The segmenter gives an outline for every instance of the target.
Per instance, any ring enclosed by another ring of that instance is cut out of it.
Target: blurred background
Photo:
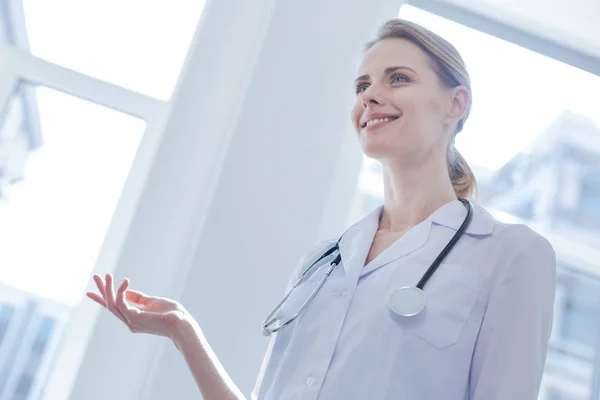
[[[161,2],[152,0],[0,0],[0,400],[191,399],[200,396],[176,348],[161,338],[133,334],[84,296],[93,273],[113,272],[118,280],[129,276],[135,289],[180,300],[197,318],[221,361],[245,393],[250,394],[267,342],[261,335],[260,322],[281,294],[298,257],[315,241],[335,235],[382,202],[381,165],[361,155],[349,120],[355,67],[362,46],[385,20],[399,16],[425,26],[453,43],[467,63],[473,84],[473,111],[455,144],[473,168],[479,182],[479,200],[498,220],[527,224],[553,242],[559,263],[554,326],[539,400],[600,400],[600,25],[600,2],[595,0],[553,1],[456,0],[366,1],[211,0]]]

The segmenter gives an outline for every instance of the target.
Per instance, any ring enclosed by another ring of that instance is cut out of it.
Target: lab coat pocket
[[[427,283],[423,290],[426,296],[426,306],[420,314],[410,317],[404,317],[394,313],[390,308],[388,312],[393,324],[412,335],[416,336],[438,349],[442,349],[452,345],[458,341],[464,326],[476,301],[481,284],[474,272],[458,264],[452,264],[442,263]],[[412,265],[410,275],[417,275],[410,280],[416,279],[414,286],[429,266],[423,265]],[[405,286],[406,274],[401,280],[392,279],[388,294],[399,285]],[[416,270],[421,275],[415,274]]]

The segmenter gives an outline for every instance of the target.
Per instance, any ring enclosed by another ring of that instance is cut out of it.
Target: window
[[[1,346],[9,326],[12,318],[15,311],[14,307],[7,305],[2,305],[0,308],[0,344]]]
[[[29,49],[33,55],[68,68],[123,87],[164,100],[170,98],[204,5],[204,1],[192,1],[160,2],[137,0],[122,1],[110,0],[99,2],[85,2],[74,0],[61,0],[50,2],[43,0],[23,0],[23,16]]]
[[[590,171],[585,174],[581,181],[581,184],[578,207],[584,216],[596,229],[600,230],[600,167],[599,169]]]
[[[33,377],[30,375],[23,375],[19,381],[13,397],[14,400],[26,400],[30,389],[32,385]]]
[[[0,389],[17,399],[41,398],[44,386],[53,392],[48,396],[61,397],[68,391],[89,338],[88,332],[67,343],[60,341],[72,307],[87,307],[80,302],[98,258],[106,272],[111,271],[115,261],[110,257],[118,252],[160,139],[171,96],[205,2],[188,0],[174,4],[134,1],[125,3],[114,0],[93,4],[69,0],[60,0],[51,5],[41,0],[11,0],[0,3],[0,157],[0,288],[7,289],[19,303],[36,310],[47,309],[43,316],[55,318],[53,326],[48,320],[39,326],[25,322],[37,318],[20,309],[9,321],[6,333],[2,332],[4,320],[0,318],[0,335],[6,336],[0,346],[0,362],[10,355],[13,369],[0,372]],[[89,323],[78,318],[67,325],[79,333]],[[52,361],[69,364],[69,370],[52,372]],[[18,346],[27,349],[28,359],[12,350]],[[9,377],[10,388],[2,389],[3,378]],[[45,381],[49,375],[54,378],[48,386]],[[18,336],[23,326],[27,336]],[[62,352],[59,344],[70,347]]]
[[[0,196],[0,241],[0,281],[13,291],[18,291],[21,299],[35,309],[47,306],[57,310],[56,315],[42,317],[36,324],[28,324],[32,317],[34,321],[40,316],[28,316],[12,326],[12,342],[2,350],[12,361],[0,377],[0,382],[14,399],[30,400],[31,396],[39,396],[48,375],[51,360],[57,355],[60,331],[56,331],[55,318],[60,316],[62,328],[69,314],[67,310],[79,303],[87,284],[146,127],[145,121],[106,107],[44,87],[18,82],[9,103],[4,107],[0,127],[6,154],[20,162],[12,163],[10,185],[6,181]],[[11,321],[10,309],[5,306],[0,310],[0,342]],[[24,145],[18,148],[9,144],[19,137]]]
[[[31,354],[32,354],[31,358],[40,359],[50,339],[52,333],[54,329],[55,321],[52,317],[44,317],[41,321],[39,326],[37,335],[33,344]]]
[[[600,293],[600,280],[580,273],[572,267],[559,265],[561,275],[559,282],[561,291],[560,302],[561,324],[555,327],[556,339],[572,343],[582,348],[586,348],[587,352],[591,357],[600,335]]]
[[[76,305],[86,285],[144,131],[145,123],[137,118],[43,87],[35,88],[39,121],[30,124],[25,113],[19,114],[22,119],[18,125],[24,127],[39,126],[39,132],[34,134],[43,138],[44,146],[26,155],[27,160],[21,173],[22,181],[7,188],[0,202],[0,243],[4,244],[0,257],[0,277],[5,283],[69,305]]]
[[[44,317],[40,320],[37,333],[32,343],[28,357],[18,382],[14,395],[14,399],[26,399],[32,386],[32,384],[36,378],[36,373],[42,361],[46,347],[48,343],[56,321],[50,317]]]

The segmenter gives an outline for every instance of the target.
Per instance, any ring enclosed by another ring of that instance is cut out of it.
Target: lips
[[[369,133],[379,130],[381,128],[393,123],[397,120],[401,118],[401,116],[392,116],[394,117],[377,118],[367,121],[367,123],[363,124],[361,128],[361,131]]]
[[[399,119],[402,115],[393,114],[375,113],[370,113],[366,115],[366,116],[360,124],[361,130],[369,126],[373,126],[380,123],[385,122],[390,122],[394,120]]]
[[[373,126],[380,123],[385,122],[390,122],[395,120],[399,118],[400,117],[387,117],[383,118],[380,118],[372,119],[367,122],[364,124],[363,124],[362,128]]]

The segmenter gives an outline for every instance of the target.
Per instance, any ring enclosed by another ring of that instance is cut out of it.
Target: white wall
[[[172,110],[156,158],[121,253],[115,272],[117,278],[130,277],[134,286],[149,293],[177,298],[197,317],[215,351],[239,386],[248,394],[253,384],[267,341],[261,335],[261,320],[280,296],[293,265],[304,250],[322,236],[341,233],[352,205],[361,158],[349,121],[356,59],[363,43],[371,38],[377,25],[396,16],[401,2],[386,0],[352,0],[329,2],[314,0],[214,0],[207,5],[172,103]],[[200,397],[181,356],[166,340],[132,334],[108,313],[101,313],[80,367],[70,398],[74,400],[189,399]]]

